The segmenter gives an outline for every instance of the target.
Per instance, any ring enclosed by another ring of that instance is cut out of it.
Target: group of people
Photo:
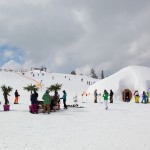
[[[51,91],[47,90],[46,91],[42,97],[43,101],[43,106],[44,104],[43,111],[41,112],[46,113],[46,111],[49,115],[51,110],[57,111],[56,110],[58,105],[59,107],[60,105],[60,99],[61,99],[63,99],[64,109],[67,109],[66,101],[67,97],[67,94],[65,90],[63,90],[63,96],[60,98],[60,97],[57,91],[54,92],[54,96],[50,96],[49,92]],[[30,112],[35,114],[36,113],[37,115],[38,111],[38,94],[35,90],[32,94],[31,92],[31,101]]]
[[[65,109],[67,109],[66,101],[67,99],[67,94],[65,90],[63,90],[63,96],[60,98],[60,97],[57,91],[55,91],[54,96],[50,96],[49,93],[51,91],[47,90],[46,91],[42,97],[43,101],[40,102],[42,102],[44,107],[43,112],[44,114],[47,110],[48,114],[49,114],[51,110],[57,111],[56,110],[56,106],[58,106],[59,105],[60,107],[60,100],[61,98],[63,100],[64,108]],[[38,94],[35,90],[33,93],[31,91],[30,102],[31,100],[30,112],[33,113],[38,113],[38,105],[40,101],[38,101]],[[14,94],[15,96],[14,104],[19,104],[19,96],[20,96],[18,92],[18,90],[16,90]],[[5,99],[5,105],[9,103],[8,98],[8,96],[10,96],[7,92],[3,92],[5,93],[3,94]]]
[[[113,96],[114,94],[112,90],[111,89],[109,94],[106,89],[105,91],[104,89],[103,95],[102,96],[104,100],[105,108],[107,111],[108,107],[108,97],[110,101],[110,103],[113,103]],[[94,94],[94,103],[97,103],[97,98],[98,96],[97,89],[95,89]],[[102,95],[100,94],[99,94],[100,96]]]
[[[137,89],[133,94],[134,96],[135,103],[139,103],[140,98],[141,97],[141,103],[145,103],[143,104],[149,103],[150,94],[147,92],[143,91],[143,94],[142,92],[141,96],[140,95]],[[109,94],[106,89],[105,91],[104,89],[103,95],[102,96],[104,100],[105,108],[107,111],[108,107],[108,98],[110,101],[110,103],[113,103],[113,96],[114,94],[112,90],[110,90]],[[94,94],[94,103],[97,103],[98,94],[100,96],[102,95],[97,93],[97,89],[95,89]]]
[[[66,101],[67,97],[67,94],[65,90],[63,90],[63,95],[60,99],[60,96],[57,91],[55,91],[53,96],[50,96],[49,92],[51,91],[47,90],[46,91],[42,97],[43,109],[43,111],[41,112],[46,113],[46,111],[49,115],[51,110],[57,111],[56,110],[57,108],[55,107],[60,106],[60,102],[61,98],[63,100],[64,108],[65,109],[67,109]],[[95,89],[94,94],[94,103],[97,103],[98,96],[102,96],[104,100],[105,108],[107,111],[108,107],[108,101],[109,99],[110,103],[113,103],[113,98],[114,94],[112,90],[111,89],[109,93],[108,94],[107,90],[104,90],[103,94],[98,94],[97,89]],[[38,102],[39,104],[38,98],[38,94],[35,90],[33,93],[31,91],[31,95],[30,99],[31,101],[30,112],[33,113],[38,113]],[[137,90],[133,93],[134,97],[135,103],[139,103],[140,98],[140,96],[142,100],[141,103],[145,103],[143,104],[149,103],[149,99],[150,95],[148,92],[143,91],[142,95],[139,94],[138,90]],[[15,96],[14,104],[19,104],[18,100],[20,95],[19,94],[17,90],[16,90],[14,94]],[[7,93],[6,95],[4,92],[4,98],[5,96],[8,101],[7,95],[10,95]]]
[[[150,95],[148,92],[143,91],[143,92],[141,96],[142,100],[141,103],[145,103],[143,104],[149,103],[149,99]],[[134,93],[134,97],[135,103],[139,103],[140,97],[140,95],[137,89]]]

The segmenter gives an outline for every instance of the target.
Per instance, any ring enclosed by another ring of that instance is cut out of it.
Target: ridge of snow
[[[1,68],[1,69],[12,70],[21,70],[22,68],[21,64],[17,63],[13,60],[10,60],[10,61],[4,64]]]

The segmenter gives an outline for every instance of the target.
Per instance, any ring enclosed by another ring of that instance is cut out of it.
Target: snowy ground
[[[63,89],[65,88],[68,92],[68,103],[72,102],[72,98],[77,92],[79,99],[79,105],[85,108],[68,108],[68,110],[62,109],[63,105],[61,102],[61,110],[57,112],[52,112],[50,115],[46,114],[30,114],[28,111],[28,107],[30,103],[29,98],[29,94],[22,90],[22,87],[27,84],[29,79],[25,79],[19,76],[14,73],[7,73],[7,80],[5,72],[0,74],[0,84],[4,83],[8,83],[18,89],[22,96],[20,100],[20,105],[14,105],[13,103],[14,97],[12,92],[10,99],[10,103],[11,103],[9,112],[4,112],[1,104],[0,107],[0,150],[43,150],[47,149],[60,150],[135,150],[150,150],[150,133],[149,126],[150,122],[149,118],[150,114],[150,104],[145,104],[125,103],[114,100],[116,102],[113,104],[109,104],[109,110],[105,110],[102,102],[97,104],[93,103],[92,97],[87,99],[82,99],[80,95],[84,89],[89,87],[86,84],[86,79],[84,83],[79,82],[81,77],[77,76],[71,79],[71,82],[63,78],[59,75],[54,77],[58,77],[57,81],[63,82]],[[48,74],[43,77],[43,81],[45,86],[48,81],[53,82],[55,81],[48,80],[50,74]],[[2,94],[0,91],[0,97],[2,100]],[[43,90],[40,94],[40,97],[43,93]],[[86,103],[81,103],[84,101]],[[38,77],[35,79],[38,80]]]
[[[73,150],[100,150],[98,149],[107,150],[142,150],[150,150],[150,144],[149,140],[150,135],[149,124],[150,123],[149,118],[150,114],[149,105],[138,104],[130,103],[119,103],[109,104],[109,109],[107,112],[104,108],[103,103],[99,103],[95,104],[89,102],[81,104],[86,108],[70,108],[67,110],[62,109],[58,112],[54,113],[53,112],[49,115],[45,114],[30,114],[24,105],[12,105],[11,112],[4,112],[1,108],[0,114],[1,126],[0,137],[0,149],[3,150],[7,149],[12,150],[20,149],[23,150],[38,150],[51,149],[56,150],[60,149],[64,150],[68,149]]]

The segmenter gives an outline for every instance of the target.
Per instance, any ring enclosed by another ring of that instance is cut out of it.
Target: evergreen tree
[[[73,75],[76,75],[76,73],[74,69],[73,71],[71,71],[72,76]]]
[[[91,77],[97,79],[98,79],[98,76],[96,74],[94,69],[92,67],[91,72]]]
[[[101,79],[102,79],[106,78],[104,77],[104,73],[102,69],[101,75]]]

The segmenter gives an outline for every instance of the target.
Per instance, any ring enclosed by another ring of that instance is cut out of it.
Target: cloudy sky
[[[0,0],[0,67],[10,60],[14,60],[19,64],[38,67],[43,66],[48,67],[49,71],[69,73],[73,70],[75,70],[81,73],[86,73],[93,67],[99,75],[102,69],[108,75],[109,75],[129,65],[141,65],[150,67],[150,0]]]

